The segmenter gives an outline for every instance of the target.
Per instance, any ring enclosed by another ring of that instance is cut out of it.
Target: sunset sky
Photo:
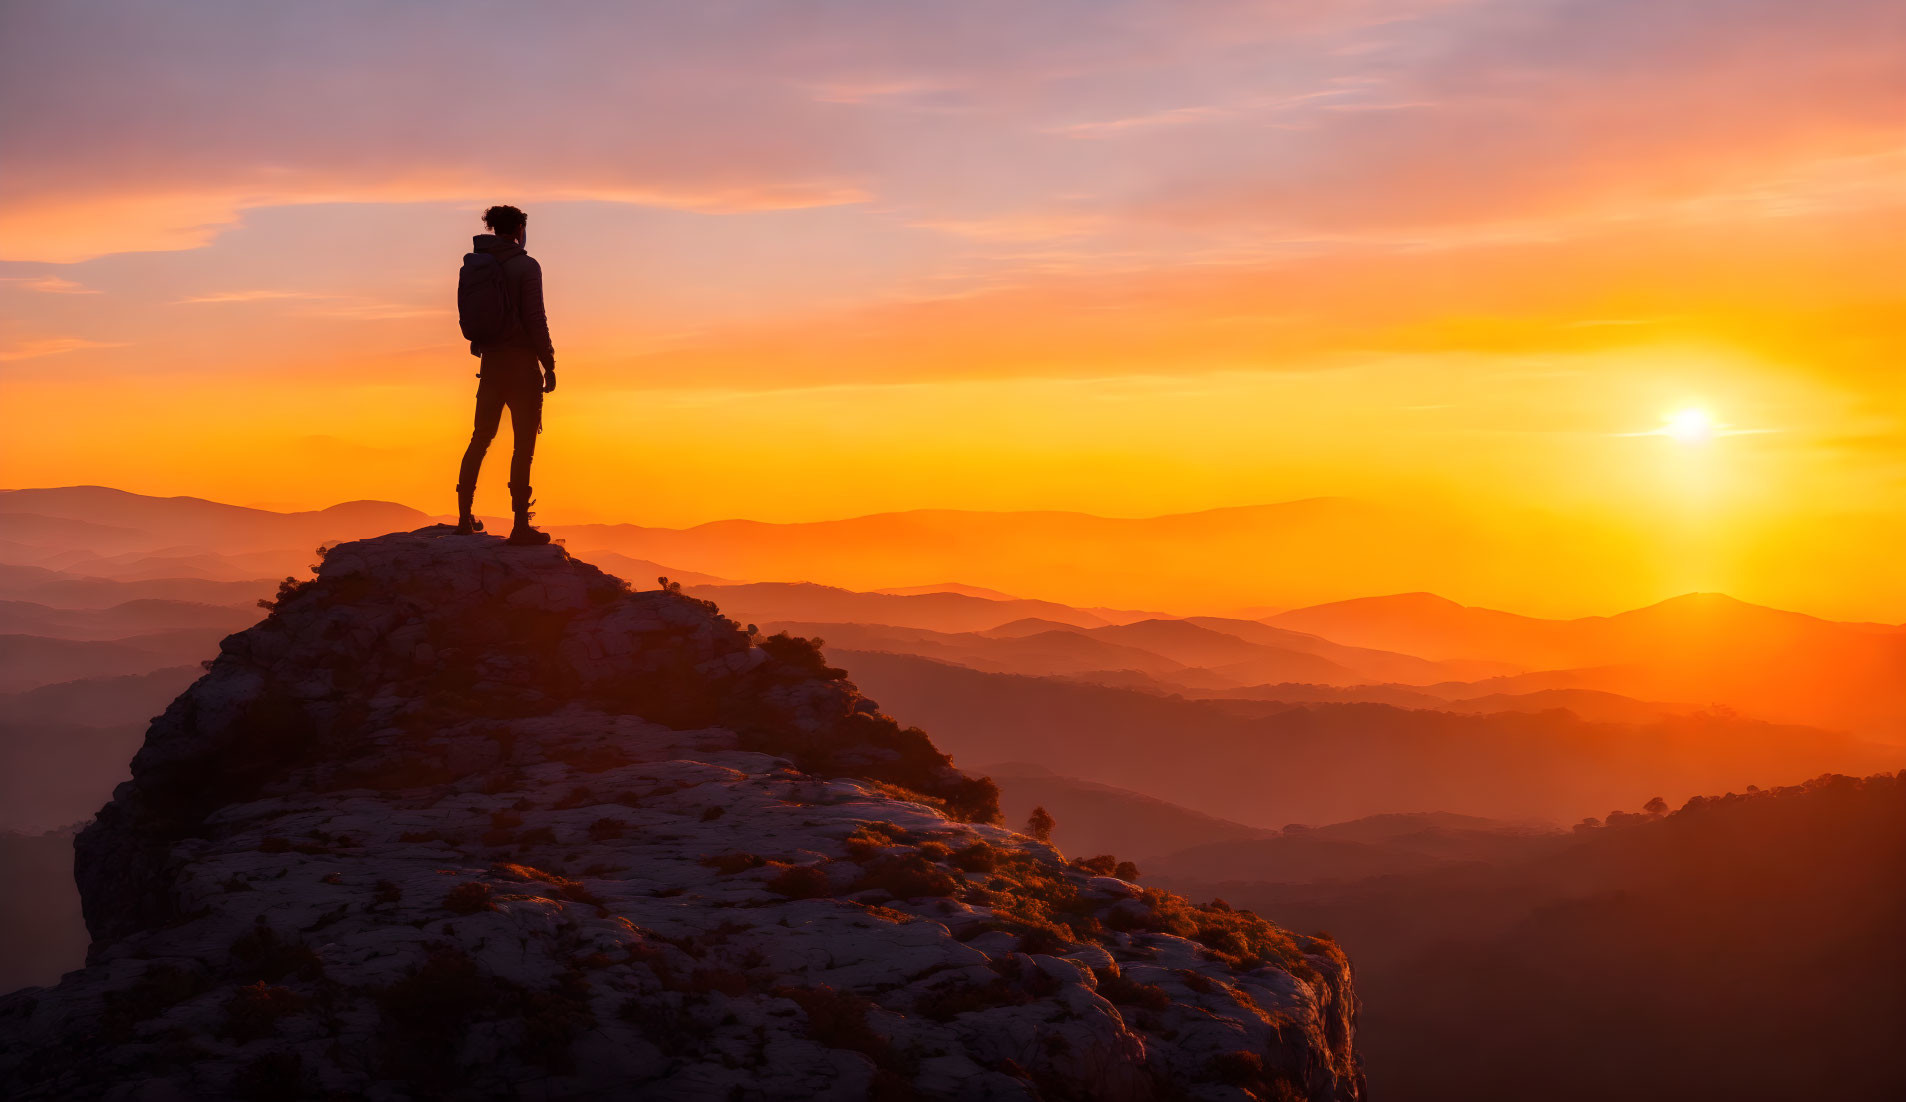
[[[1906,4],[1883,0],[1424,0],[886,3],[810,0],[765,4],[9,3],[0,13],[0,310],[0,486],[89,484],[299,508],[370,496],[448,512],[475,379],[453,317],[454,273],[483,205],[512,201],[530,210],[529,250],[543,262],[560,375],[537,462],[542,518],[679,525],[735,516],[794,522],[908,508],[1073,509],[1123,517],[1341,495],[1625,550],[1605,577],[1556,576],[1535,553],[1504,560],[1496,592],[1453,595],[1554,613],[1607,613],[1698,588],[1840,618],[1906,621]],[[480,506],[503,509],[503,461],[493,453]]]

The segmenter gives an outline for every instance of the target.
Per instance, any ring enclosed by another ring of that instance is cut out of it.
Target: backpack
[[[509,335],[516,322],[516,307],[513,301],[504,261],[492,254],[472,252],[465,255],[459,274],[457,301],[460,328],[465,339],[480,345],[498,342]]]

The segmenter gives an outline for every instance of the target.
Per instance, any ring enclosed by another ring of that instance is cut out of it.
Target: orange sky
[[[1450,595],[1551,614],[1606,612],[1697,588],[1845,618],[1906,619],[1906,428],[1901,309],[1906,301],[1906,8],[1877,0],[1497,0],[899,5],[847,3],[564,7],[561,18],[519,5],[10,5],[0,11],[0,396],[18,419],[0,441],[0,485],[81,483],[301,507],[370,496],[446,510],[473,381],[450,311],[450,281],[482,204],[512,200],[530,209],[562,371],[538,462],[543,516],[682,524],[735,516],[794,521],[915,507],[1062,508],[1130,516],[1337,494],[1461,516],[1523,546],[1533,516],[1572,542],[1623,548],[1620,570],[1559,576],[1539,554],[1505,554],[1491,592]],[[1667,417],[1704,410],[1713,430],[1661,435]],[[483,505],[501,509],[503,471],[491,464]]]

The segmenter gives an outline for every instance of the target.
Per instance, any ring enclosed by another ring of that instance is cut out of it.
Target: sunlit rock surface
[[[959,774],[921,733],[895,725],[802,641],[755,638],[704,602],[666,591],[637,592],[557,548],[520,548],[435,528],[341,545],[258,626],[229,638],[207,674],[155,721],[125,783],[79,840],[77,870],[94,944],[87,969],[0,1001],[0,1094],[13,1099],[371,1098],[684,1099],[1359,1099],[1350,968],[1332,943],[1289,934],[1255,917],[1143,889],[997,825],[991,784]]]

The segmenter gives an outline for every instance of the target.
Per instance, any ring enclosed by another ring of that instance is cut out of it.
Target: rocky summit
[[[1249,913],[1142,888],[1111,858],[1076,860],[999,825],[992,783],[960,773],[923,733],[887,718],[805,639],[761,636],[671,588],[641,592],[553,547],[528,548],[435,527],[332,547],[309,582],[286,582],[263,622],[226,640],[204,676],[155,720],[125,782],[78,840],[76,870],[93,943],[86,968],[0,1000],[0,1095],[10,1099],[907,1099],[1359,1099],[1363,1086],[1351,1043],[1357,1004],[1346,959],[1331,941],[1291,934]]]

